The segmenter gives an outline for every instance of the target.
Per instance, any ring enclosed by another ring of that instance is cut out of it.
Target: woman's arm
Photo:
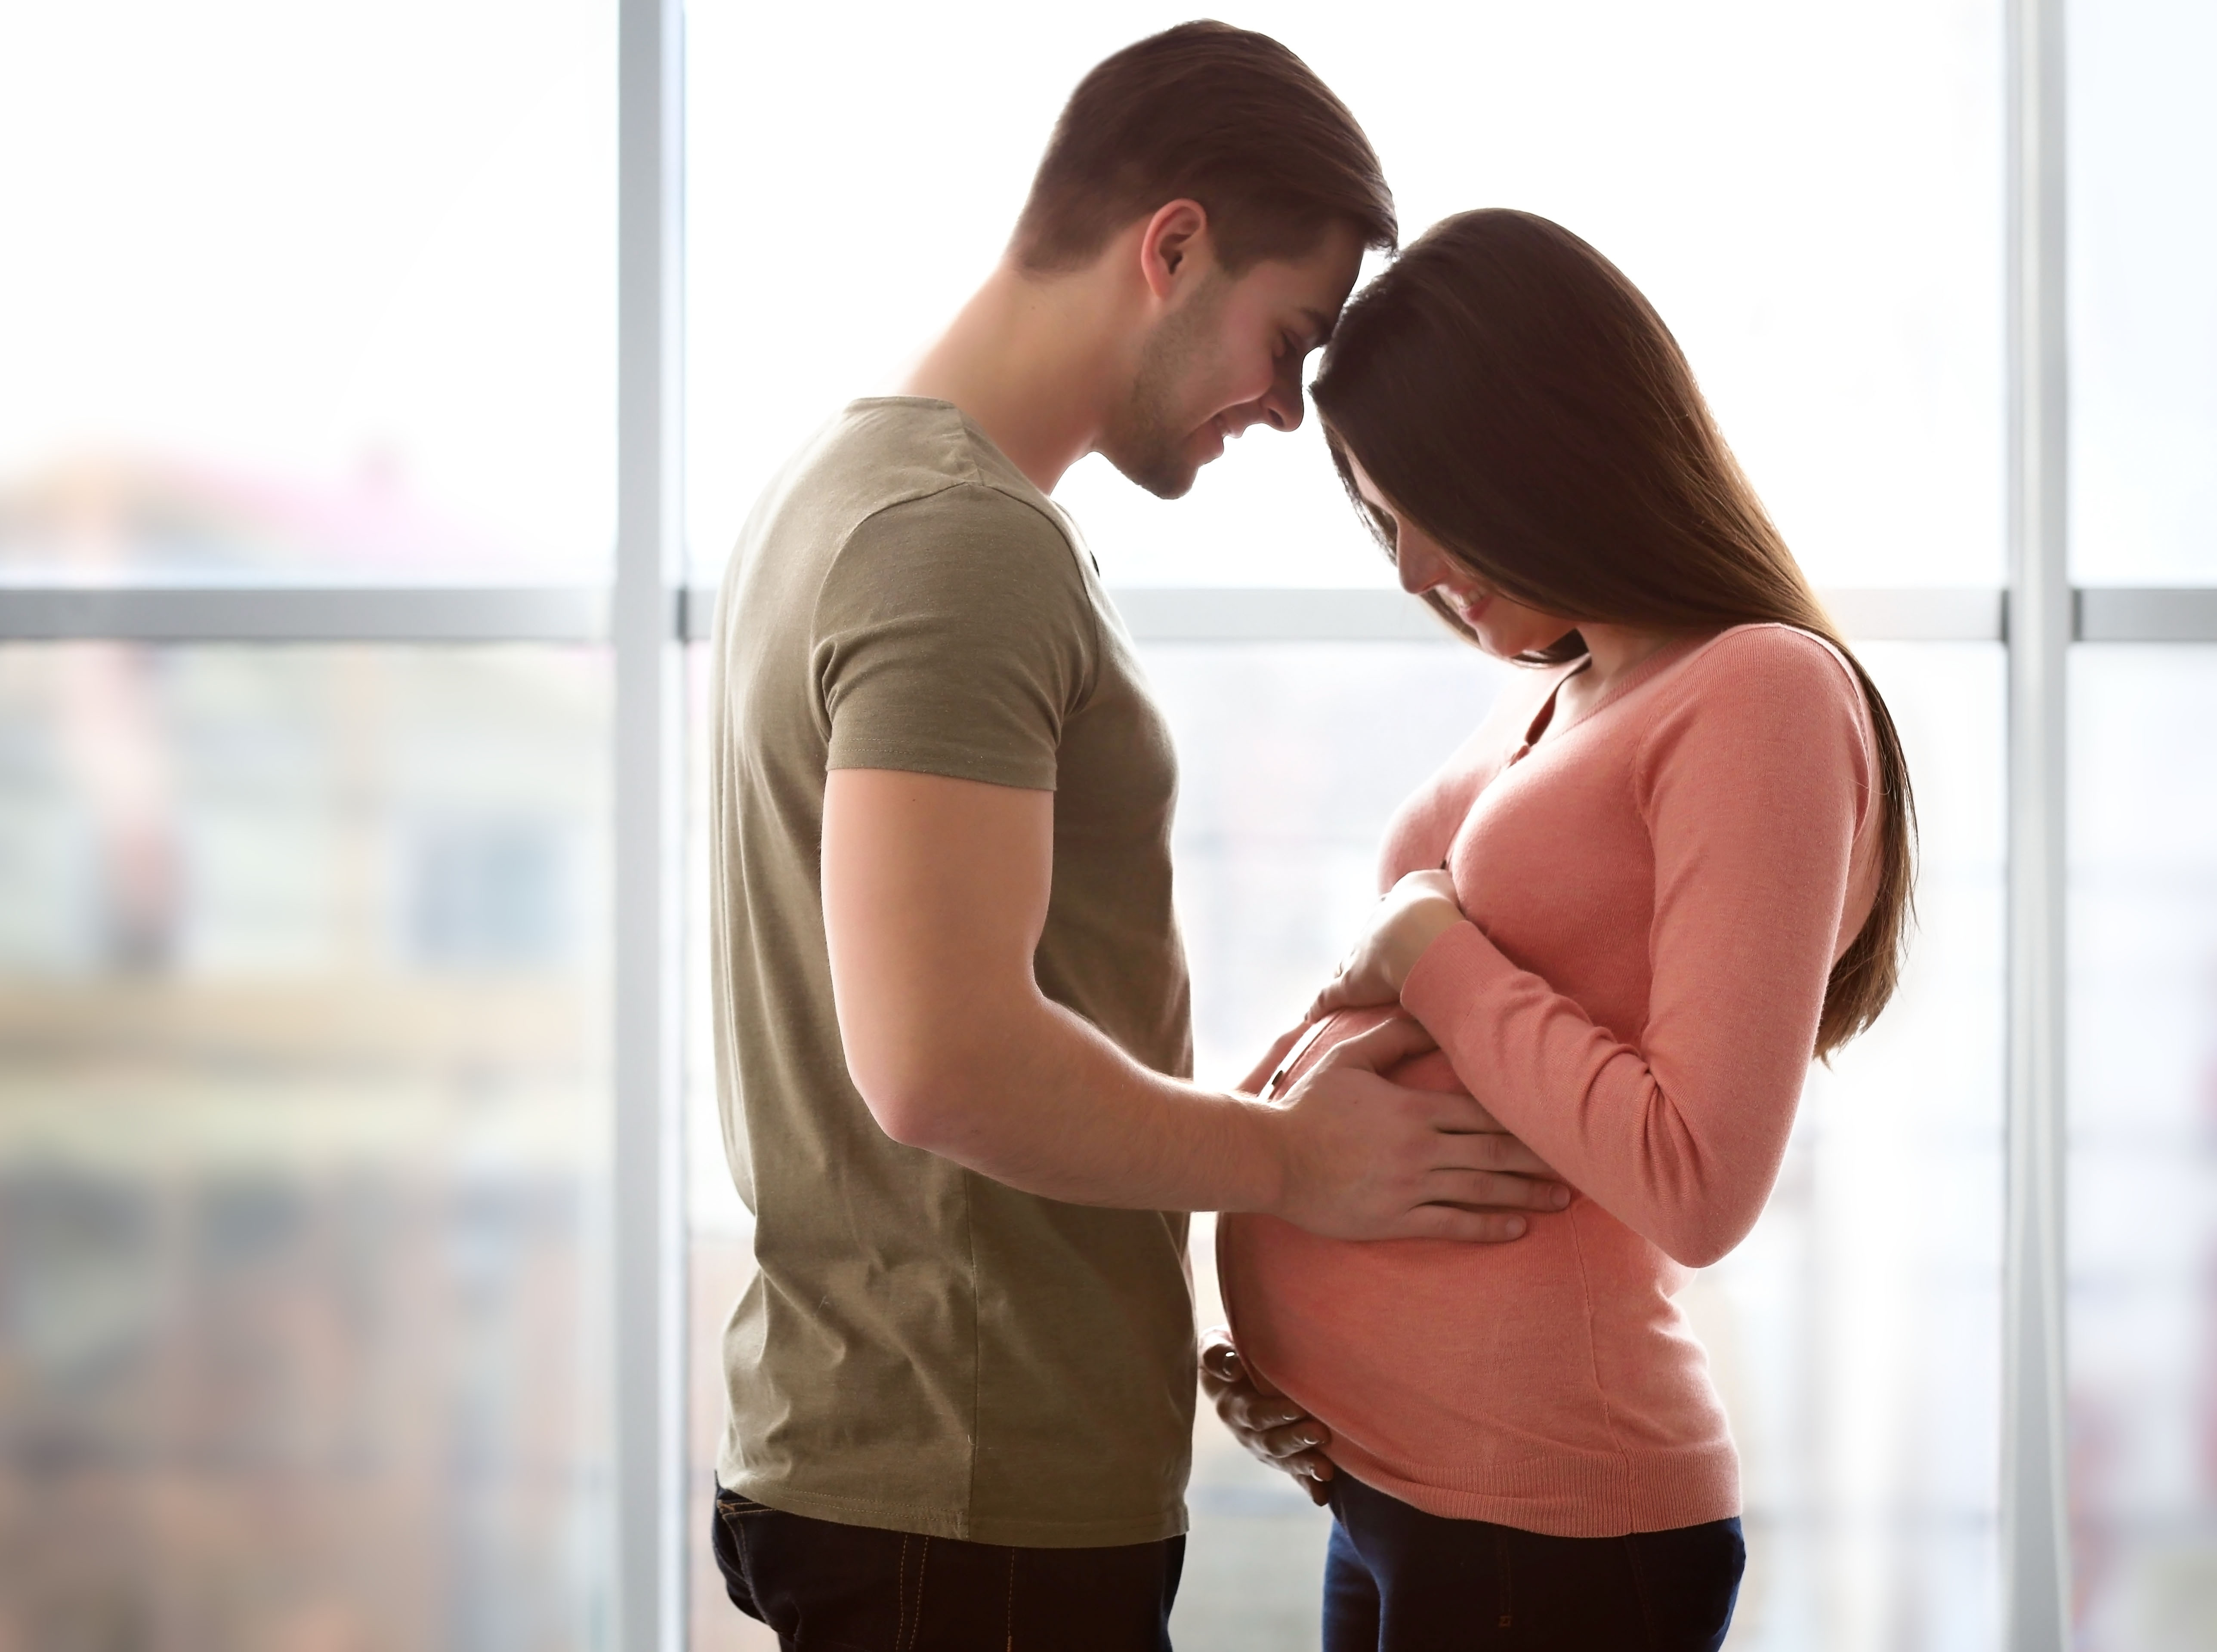
[[[1741,660],[1729,683],[1668,708],[1645,737],[1633,780],[1656,857],[1649,1015],[1637,1046],[1595,1023],[1581,1006],[1505,956],[1474,923],[1446,917],[1429,892],[1404,900],[1352,954],[1342,993],[1374,997],[1416,937],[1425,942],[1399,983],[1400,1001],[1434,1035],[1464,1082],[1500,1121],[1576,1187],[1682,1263],[1702,1267],[1729,1252],[1754,1224],[1775,1180],[1809,1062],[1826,983],[1839,940],[1868,776],[1858,692],[1836,663],[1811,644]]]

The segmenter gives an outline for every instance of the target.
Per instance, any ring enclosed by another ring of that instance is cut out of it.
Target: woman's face
[[[1394,558],[1402,588],[1414,595],[1436,594],[1472,632],[1485,652],[1504,659],[1548,647],[1576,627],[1576,622],[1541,613],[1500,594],[1463,564],[1383,496],[1350,450],[1345,458],[1362,497],[1391,523],[1394,538]]]

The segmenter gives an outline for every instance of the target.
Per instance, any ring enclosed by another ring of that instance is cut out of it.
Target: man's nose
[[[1271,385],[1257,399],[1237,405],[1220,415],[1229,433],[1235,436],[1253,425],[1264,422],[1283,434],[1299,429],[1305,415],[1305,400],[1298,362],[1289,366],[1281,363]]]
[[[1303,357],[1289,351],[1274,378],[1272,386],[1262,399],[1265,416],[1281,433],[1298,430],[1305,416],[1305,397],[1300,375]]]

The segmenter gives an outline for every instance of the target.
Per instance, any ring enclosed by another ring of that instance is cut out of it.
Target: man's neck
[[[1112,398],[1130,379],[1131,317],[1122,313],[1130,300],[1106,277],[1105,261],[1093,268],[1046,279],[1027,276],[1008,260],[997,268],[914,367],[901,386],[901,393],[948,401],[967,416],[1042,492],[1051,493],[1068,468],[1095,447]]]

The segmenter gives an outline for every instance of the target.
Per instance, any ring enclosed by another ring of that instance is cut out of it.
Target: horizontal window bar
[[[1874,589],[1871,588],[1825,588],[1818,594],[1843,634],[1853,641],[2002,641],[2005,634],[2006,592],[1991,588]]]
[[[608,633],[608,593],[605,587],[0,585],[0,640],[109,639],[180,643],[212,642],[605,642]],[[1115,599],[1134,638],[1147,643],[1448,641],[1450,634],[1423,604],[1393,590],[1131,587],[1116,589]],[[1862,641],[2000,641],[2005,634],[2005,594],[1998,589],[1832,588],[1819,593],[1847,636]],[[2110,643],[2217,642],[2217,588],[2088,588],[2076,592],[2078,641]],[[715,588],[703,585],[670,592],[672,636],[705,641],[713,629]]]
[[[608,594],[603,587],[491,588],[135,586],[76,587],[0,586],[0,638],[13,640],[92,638],[166,642],[601,642],[608,635]]]
[[[1399,591],[1374,589],[1127,587],[1115,589],[1114,597],[1133,636],[1141,642],[1452,641],[1451,632],[1427,607]],[[1839,588],[1819,593],[1847,636],[1863,640],[2000,641],[2004,634],[2004,593],[1995,588],[1905,589]],[[687,606],[689,640],[706,640],[713,626],[713,588],[695,588]]]
[[[1115,598],[1134,636],[1143,641],[1408,640],[1442,641],[1452,638],[1445,626],[1424,605],[1396,590],[1254,590],[1155,588],[1119,589]],[[1996,589],[1829,589],[1819,594],[1848,637],[1866,640],[1999,641],[2004,634],[2004,595]]]
[[[1423,604],[1397,590],[1279,589],[1123,588],[1113,594],[1131,634],[1142,642],[1328,641],[1452,641],[1443,622]]]
[[[2075,638],[2081,642],[2217,642],[2217,588],[2188,589],[2081,587],[2076,593]]]

